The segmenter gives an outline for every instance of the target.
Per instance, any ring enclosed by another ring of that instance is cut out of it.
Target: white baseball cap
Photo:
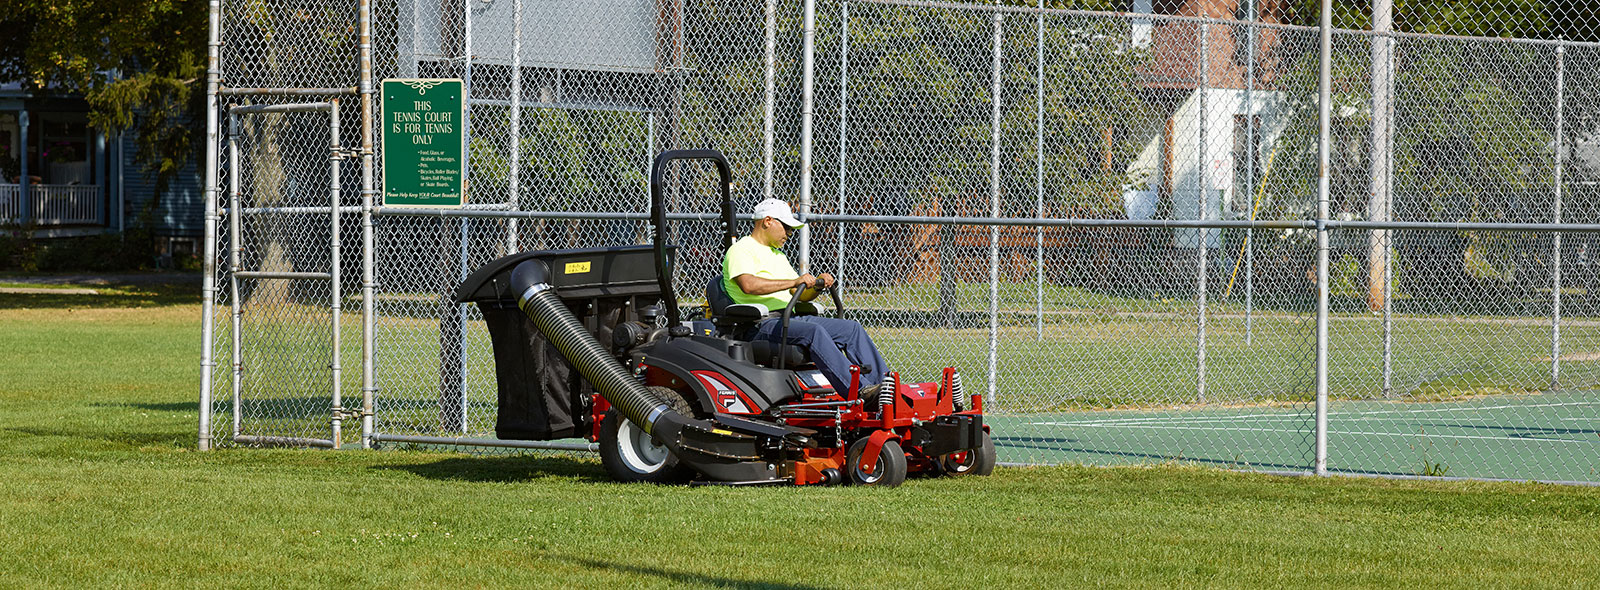
[[[768,198],[755,205],[753,219],[759,220],[768,217],[775,218],[791,228],[797,228],[803,225],[793,214],[792,210],[788,203],[776,198]]]

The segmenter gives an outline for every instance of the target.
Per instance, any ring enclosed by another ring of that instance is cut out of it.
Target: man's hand
[[[816,277],[822,284],[822,288],[832,288],[835,284],[835,279],[830,273],[822,273]]]
[[[808,273],[799,277],[794,280],[795,288],[795,296],[802,301],[810,301],[816,298],[819,293],[815,286],[820,282],[818,277]]]

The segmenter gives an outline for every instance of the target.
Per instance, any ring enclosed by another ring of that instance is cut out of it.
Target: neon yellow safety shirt
[[[751,295],[743,292],[733,280],[737,276],[748,274],[767,279],[792,280],[799,276],[782,251],[762,244],[750,236],[745,236],[727,249],[722,268],[724,288],[734,302],[741,304],[756,303],[764,305],[770,310],[782,310],[793,296],[787,289],[765,295]]]

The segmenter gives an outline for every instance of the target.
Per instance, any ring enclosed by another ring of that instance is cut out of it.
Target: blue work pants
[[[850,368],[852,364],[860,366],[861,387],[879,383],[888,371],[888,365],[860,323],[850,320],[817,316],[792,317],[787,334],[788,344],[799,346],[805,349],[809,357],[839,393],[847,392],[850,381]],[[781,319],[771,318],[761,322],[753,339],[777,342],[782,328]]]

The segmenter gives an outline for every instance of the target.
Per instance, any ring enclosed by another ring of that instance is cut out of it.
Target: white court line
[[[1461,411],[1493,410],[1502,409],[1531,408],[1576,406],[1591,406],[1600,405],[1600,402],[1568,402],[1537,404],[1510,404],[1494,406],[1468,406],[1445,408],[1419,409],[1409,410],[1380,410],[1353,412],[1330,412],[1330,415],[1371,415],[1384,414],[1431,413]]]
[[[1111,418],[1098,420],[1034,422],[1029,425],[1081,425],[1090,426],[1102,424],[1123,424],[1132,425],[1151,422],[1223,422],[1259,418],[1286,419],[1307,417],[1311,414],[1272,413],[1274,414],[1255,414],[1212,416],[1184,416],[1178,415],[1166,416]],[[1512,404],[1493,406],[1466,406],[1462,407],[1397,410],[1379,410],[1348,412],[1329,412],[1329,416],[1365,416],[1399,414],[1417,414],[1504,409],[1579,406],[1598,406],[1600,402],[1561,402],[1542,404]]]
[[[1165,421],[1159,424],[1182,426],[1188,425],[1227,424],[1243,423],[1260,424],[1264,423],[1299,424],[1308,423],[1314,418],[1310,415],[1295,415],[1297,416],[1228,418],[1199,418]],[[1160,425],[1156,423],[1107,420],[1078,422],[1067,421],[1047,422],[1033,422],[1027,424],[1037,426],[1074,426],[1097,427],[1139,427]],[[1355,417],[1342,417],[1336,420],[1340,423],[1365,422],[1398,423],[1407,423],[1405,418],[1359,416]],[[1588,418],[1560,418],[1564,421],[1600,422],[1600,420]],[[1489,420],[1477,419],[1477,423],[1490,424]]]
[[[1580,444],[1600,444],[1600,440],[1593,441],[1585,440],[1533,437],[1487,436],[1475,435],[1456,435],[1412,433],[1350,431],[1337,431],[1329,430],[1330,435],[1357,435],[1405,437],[1444,438],[1511,442],[1526,441],[1538,441]],[[1096,424],[1087,426],[1106,428],[1131,428],[1208,431],[1233,431],[1305,434],[1304,430],[1232,427],[1196,427],[1149,425],[1109,425]]]
[[[1303,423],[1314,419],[1311,414],[1299,415],[1222,417],[1198,417],[1167,420],[1159,422],[1165,424],[1196,424],[1245,423]],[[1068,421],[1032,422],[1028,425],[1051,426],[1072,426],[1076,425],[1091,426],[1109,425],[1114,426],[1138,426],[1156,423],[1145,421],[1100,420],[1102,421]],[[1343,423],[1367,421],[1368,422],[1403,422],[1408,420],[1404,417],[1357,416],[1350,417],[1338,417],[1337,421]],[[1598,419],[1578,417],[1559,418],[1565,421],[1585,421],[1600,422]],[[1473,417],[1466,420],[1488,423],[1489,421],[1481,417]],[[1432,419],[1464,419],[1445,416]]]
[[[1149,422],[1167,422],[1250,419],[1258,418],[1285,419],[1303,416],[1309,416],[1309,414],[1296,414],[1280,413],[1278,414],[1251,414],[1228,416],[1195,416],[1191,417],[1175,416],[1167,416],[1136,418],[1132,417],[1124,418],[1112,418],[1097,420],[1071,421],[1063,422],[1041,422],[1029,423],[1035,425],[1060,425],[1081,424],[1085,425],[1108,424],[1121,424],[1128,423],[1133,424]]]

